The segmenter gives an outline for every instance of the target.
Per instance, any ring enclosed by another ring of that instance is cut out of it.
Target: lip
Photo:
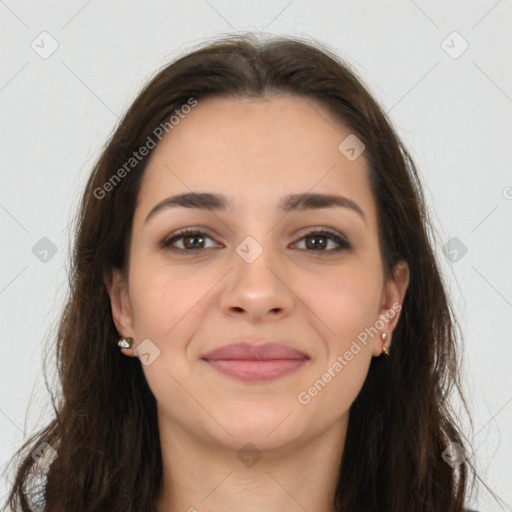
[[[245,340],[227,344],[211,351],[201,357],[202,359],[213,360],[256,360],[299,359],[310,358],[307,354],[289,346],[281,343],[270,343],[263,340]]]
[[[221,373],[244,382],[262,382],[276,379],[296,371],[311,359],[307,354],[291,347],[280,343],[270,343],[259,340],[244,340],[244,341],[228,344],[218,348],[202,356],[201,359],[206,361],[209,365]]]

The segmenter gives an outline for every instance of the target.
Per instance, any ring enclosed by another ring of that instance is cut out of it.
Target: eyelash
[[[350,250],[352,247],[350,242],[335,232],[325,229],[320,229],[309,232],[302,236],[296,243],[308,237],[319,236],[328,238],[335,241],[340,246],[330,250],[318,250],[300,249],[309,252],[329,254],[338,253],[344,250]],[[174,233],[172,236],[165,239],[159,244],[161,248],[176,252],[183,253],[200,252],[206,249],[205,248],[193,249],[183,249],[176,247],[172,247],[171,244],[176,241],[191,235],[198,235],[212,239],[208,234],[197,229],[191,228],[187,228]]]

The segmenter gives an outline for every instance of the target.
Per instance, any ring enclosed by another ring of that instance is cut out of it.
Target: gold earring
[[[382,349],[383,353],[387,356],[389,356],[390,352],[389,348],[384,346]],[[381,335],[381,339],[384,341],[386,341],[388,337],[387,333],[382,333]]]
[[[118,342],[118,346],[122,348],[131,348],[133,343],[133,338],[129,337],[122,337]]]

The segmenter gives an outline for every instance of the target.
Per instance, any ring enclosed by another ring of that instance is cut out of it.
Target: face
[[[299,97],[283,96],[266,99],[203,99],[154,149],[143,179],[134,216],[127,280],[116,271],[108,285],[117,332],[135,338],[133,349],[122,349],[125,355],[134,356],[139,345],[143,370],[158,405],[159,423],[170,429],[181,430],[201,442],[214,442],[236,448],[249,441],[260,448],[298,445],[347,420],[350,406],[364,383],[372,357],[381,355],[383,345],[389,346],[408,282],[407,265],[399,264],[394,279],[385,277],[378,242],[376,205],[370,188],[364,151],[355,161],[337,148],[352,133],[319,104]],[[307,356],[301,363],[281,360],[274,368],[294,370],[266,380],[245,380],[219,371],[223,363],[212,364],[201,358],[208,352],[241,339],[277,342],[300,351]],[[168,197],[191,192],[222,195],[226,207],[206,209],[204,199],[195,208],[174,204],[152,209]],[[307,193],[343,197],[335,204],[308,201],[282,208],[287,196]],[[389,334],[386,343],[380,337],[381,331]],[[186,227],[191,233],[179,234]]]

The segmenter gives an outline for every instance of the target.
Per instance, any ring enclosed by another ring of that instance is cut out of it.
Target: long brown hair
[[[69,294],[57,332],[56,358],[61,392],[54,406],[55,418],[18,450],[19,463],[7,505],[23,512],[35,510],[35,503],[52,512],[152,511],[162,483],[162,466],[155,400],[137,358],[126,358],[117,347],[118,337],[104,280],[113,268],[127,270],[132,220],[148,156],[127,168],[126,163],[180,108],[192,99],[199,102],[206,97],[261,97],[265,95],[290,94],[318,101],[355,133],[364,144],[378,216],[380,248],[387,272],[401,259],[410,267],[410,282],[394,335],[391,355],[385,360],[373,357],[366,381],[352,406],[333,508],[345,512],[393,511],[458,512],[464,509],[470,474],[477,475],[469,460],[450,465],[442,455],[449,445],[468,447],[448,402],[453,389],[458,392],[467,411],[460,384],[460,364],[457,344],[461,336],[433,250],[435,231],[426,212],[421,185],[414,163],[380,107],[347,64],[319,42],[314,44],[297,38],[268,38],[262,41],[251,34],[229,36],[202,45],[160,70],[134,101],[104,149],[88,181],[79,207],[69,282]],[[58,453],[44,472],[30,454],[45,441]],[[121,181],[112,178],[124,165]]]

